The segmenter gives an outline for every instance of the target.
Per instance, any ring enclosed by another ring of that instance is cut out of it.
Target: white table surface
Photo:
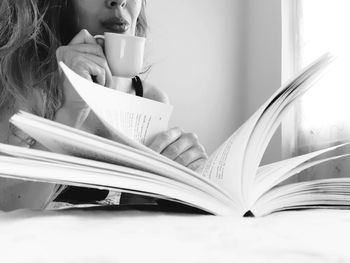
[[[132,211],[86,211],[82,210],[60,211],[28,211],[23,210],[7,213],[0,212],[0,262],[163,262],[315,262],[350,262],[350,211],[326,210],[299,211],[278,213],[262,218],[244,218],[150,212]]]

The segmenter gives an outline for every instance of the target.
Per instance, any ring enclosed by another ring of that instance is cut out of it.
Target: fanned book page
[[[282,118],[293,105],[299,97],[312,87],[316,80],[322,76],[333,60],[330,55],[326,54],[306,68],[296,77],[278,89],[228,140],[226,140],[210,158],[204,170],[204,176],[209,177],[228,191],[231,195],[240,200],[244,207],[252,205],[253,187],[261,160],[264,153],[272,136],[282,121]]]
[[[79,76],[69,68],[61,61],[59,65],[72,86],[107,128],[115,140],[131,146],[147,149],[137,144],[146,144],[150,142],[155,135],[168,129],[168,124],[173,108],[171,105],[136,96],[115,90],[99,85]]]
[[[227,193],[211,182],[193,171],[153,151],[148,152],[102,138],[98,136],[79,130],[24,112],[20,112],[11,118],[11,122],[23,130],[53,152],[71,156],[85,158],[87,167],[90,160],[95,160],[101,162],[101,167],[105,166],[108,171],[107,164],[115,164],[121,166],[132,168],[142,171],[152,173],[161,180],[161,177],[169,178],[175,182],[181,182],[186,185],[196,188],[215,199],[220,200],[221,206],[229,204],[232,208],[232,202]],[[50,181],[55,183],[55,180],[68,185],[72,184],[77,177],[73,179],[67,174],[61,174],[57,173],[51,175]],[[20,169],[14,169],[12,175],[20,175],[20,177],[35,178],[37,174],[27,173],[28,171]],[[13,155],[20,157],[24,157],[21,153],[22,151],[15,152],[14,148],[8,153],[8,146],[5,153],[5,146],[0,146],[0,152]],[[4,166],[0,166],[0,174],[3,172]],[[130,188],[123,190],[130,191],[135,191],[135,189]],[[25,158],[30,158],[30,149]],[[70,165],[68,156],[66,165]],[[87,180],[82,178],[85,184]],[[167,198],[175,198],[168,195]],[[97,181],[99,175],[96,173]],[[6,159],[0,162],[5,163]],[[215,213],[219,212],[214,209]],[[33,155],[38,155],[33,152]],[[53,159],[54,162],[58,161]]]

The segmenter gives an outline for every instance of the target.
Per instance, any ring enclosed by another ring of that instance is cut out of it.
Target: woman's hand
[[[182,129],[178,128],[173,128],[165,132],[158,134],[154,139],[149,145],[149,148],[193,170],[196,170],[202,166],[208,157],[205,150],[203,146],[199,143],[198,138],[195,134],[191,133],[185,133]]]
[[[85,78],[89,80],[94,81],[101,85],[106,86],[110,86],[112,79],[112,75],[110,70],[104,53],[102,48],[91,34],[87,30],[83,29],[75,36],[67,46],[62,46],[57,49],[56,53],[57,61],[62,61],[69,67],[78,74]]]
[[[82,30],[74,37],[68,45],[59,47],[56,52],[57,61],[62,61],[71,69],[81,76],[91,81],[97,82],[99,84],[107,87],[111,85],[112,79],[112,75],[102,48],[87,30]],[[62,123],[75,127],[80,127],[87,117],[90,111],[89,107],[86,104],[76,92],[67,79],[63,76],[61,76],[62,83],[64,91],[64,103],[61,109],[57,112],[55,120]]]

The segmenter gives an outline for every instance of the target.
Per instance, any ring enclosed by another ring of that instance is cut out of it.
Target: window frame
[[[300,27],[300,19],[302,15],[302,7],[301,0],[286,0],[282,2],[281,6],[282,22],[282,73],[282,78],[283,82],[286,82],[300,70],[301,62],[301,51],[300,40],[301,36]]]
[[[282,39],[281,70],[281,77],[282,83],[286,83],[288,81],[300,70],[301,64],[301,49],[300,42],[301,35],[300,28],[300,19],[302,15],[302,7],[301,0],[285,0],[281,2]],[[292,108],[286,115],[282,123],[282,158],[289,158],[293,156],[293,150],[296,142],[295,141],[295,110]]]

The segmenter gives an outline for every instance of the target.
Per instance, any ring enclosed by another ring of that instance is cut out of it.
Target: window
[[[350,49],[350,1],[346,0],[290,0],[282,2],[283,29],[282,38],[282,78],[284,82],[325,52],[330,52],[339,57],[333,67],[322,80],[317,82],[316,87],[306,93],[289,114],[282,126],[283,150],[284,157],[290,157],[326,147],[332,144],[350,140],[350,59],[346,59]]]
[[[293,60],[286,63],[293,63],[292,67],[295,71],[305,66],[320,55],[328,51],[338,55],[349,52],[350,34],[350,1],[346,0],[290,0],[282,2],[284,30],[283,31],[284,48],[289,47],[282,52],[287,52],[291,54],[282,54],[285,56],[292,56]]]

